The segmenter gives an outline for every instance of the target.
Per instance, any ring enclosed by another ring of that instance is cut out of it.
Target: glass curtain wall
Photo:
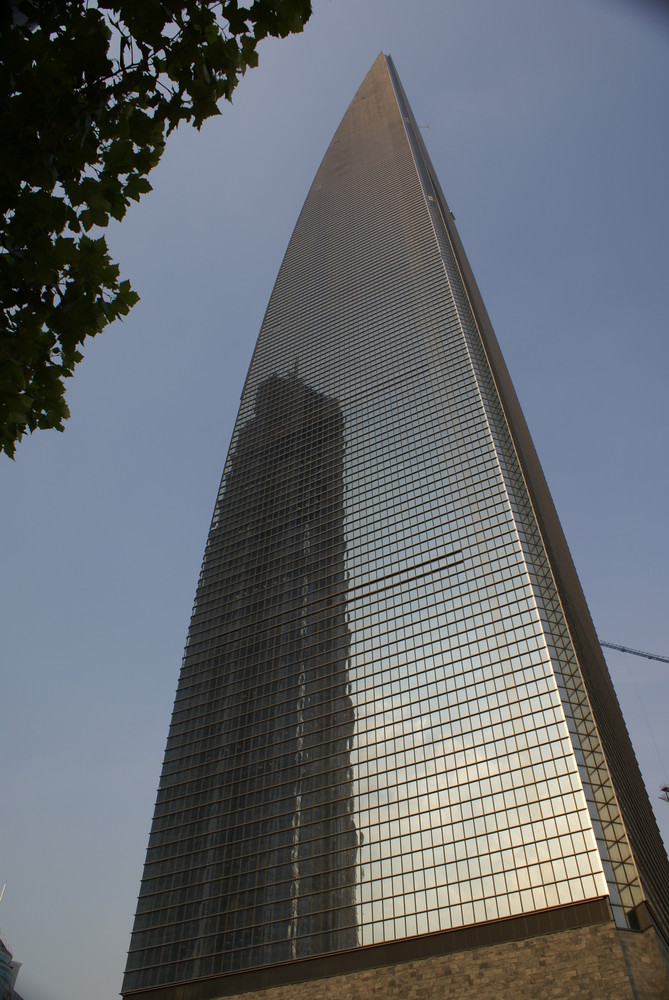
[[[273,291],[247,379],[209,535],[171,726],[123,993],[438,931],[606,896],[620,914],[642,898],[603,756],[599,772],[584,760],[583,739],[597,751],[597,734],[581,685],[566,623],[509,431],[443,221],[445,205],[432,185],[408,107],[388,58],[379,56],[337,130],[303,207]],[[601,816],[602,787],[609,792],[607,822]]]

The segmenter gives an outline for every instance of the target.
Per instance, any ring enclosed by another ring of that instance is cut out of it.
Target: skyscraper
[[[406,997],[417,976],[426,997],[526,995],[652,997],[668,989],[669,866],[575,571],[531,441],[466,257],[392,62],[380,54],[332,139],[301,213],[274,287],[251,363],[210,529],[172,719],[124,983],[123,995],[168,1000],[205,1000],[275,988],[272,998],[306,997],[317,979],[322,995],[363,997],[372,985],[386,997]]]

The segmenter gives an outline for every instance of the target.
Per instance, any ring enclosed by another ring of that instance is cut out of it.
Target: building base
[[[669,954],[652,926],[640,931],[621,931],[616,928],[605,900],[592,902],[451,931],[253,971],[128,993],[127,1000],[227,1000],[238,996],[248,1000],[460,1000],[613,1000],[669,1000]]]

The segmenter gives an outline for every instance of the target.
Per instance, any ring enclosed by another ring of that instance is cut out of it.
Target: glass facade
[[[338,128],[305,202],[270,300],[247,379],[207,543],[171,725],[123,990],[124,994],[607,897],[619,926],[644,897],[559,585],[453,240],[449,215],[390,59],[379,56]]]

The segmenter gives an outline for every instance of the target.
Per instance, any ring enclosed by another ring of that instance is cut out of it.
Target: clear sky
[[[110,236],[114,254],[143,299],[128,319],[92,342],[68,395],[73,416],[64,435],[40,432],[20,446],[16,463],[0,459],[0,629],[2,656],[2,832],[0,836],[0,881],[9,883],[0,908],[0,933],[23,966],[17,985],[25,1000],[114,1000],[121,982],[174,692],[208,525],[248,362],[276,273],[303,200],[339,119],[380,49],[392,54],[463,239],[528,420],[601,638],[669,654],[668,430],[669,154],[669,15],[649,0],[318,0],[304,35],[261,46],[259,67],[244,78],[231,107],[201,130],[177,133],[153,178],[154,190]],[[669,805],[659,800],[659,785],[669,779],[669,666],[610,653],[607,658],[663,834],[669,842]]]

